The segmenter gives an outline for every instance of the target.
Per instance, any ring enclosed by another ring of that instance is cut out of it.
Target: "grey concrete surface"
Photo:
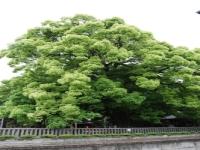
[[[189,136],[163,136],[141,137],[132,137],[110,138],[93,138],[71,139],[43,139],[23,140],[13,140],[1,141],[0,144],[0,150],[200,150],[200,135],[191,135]]]

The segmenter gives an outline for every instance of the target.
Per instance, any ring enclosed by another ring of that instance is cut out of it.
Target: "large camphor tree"
[[[2,82],[0,89],[0,118],[5,118],[7,123],[6,126],[19,127],[41,127],[56,128],[67,127],[72,124],[87,120],[91,120],[100,126],[106,117],[110,124],[121,126],[163,126],[162,118],[167,115],[174,115],[180,120],[179,125],[186,125],[185,122],[191,123],[188,125],[198,125],[200,121],[200,49],[190,50],[184,47],[174,47],[164,42],[160,42],[153,38],[152,34],[142,31],[134,26],[125,24],[123,20],[116,17],[104,20],[98,20],[91,16],[83,15],[77,15],[71,18],[67,17],[63,18],[58,21],[45,21],[41,26],[29,30],[6,49],[1,51],[1,57],[6,57],[10,60],[9,64],[19,76]]]

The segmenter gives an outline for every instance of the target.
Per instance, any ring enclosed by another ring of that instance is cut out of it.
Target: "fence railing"
[[[153,134],[172,133],[181,133],[185,132],[196,133],[200,133],[200,127],[150,127],[148,128],[69,128],[57,129],[37,128],[0,128],[0,137],[3,136],[9,136],[18,137],[29,136],[40,137],[50,135],[58,136],[67,135],[111,135],[130,134]]]

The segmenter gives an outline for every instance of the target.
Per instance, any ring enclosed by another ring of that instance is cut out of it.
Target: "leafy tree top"
[[[126,125],[143,124],[147,123],[151,125],[160,124],[161,119],[164,115],[173,114],[180,118],[188,118],[189,115],[194,122],[199,116],[200,104],[199,100],[200,82],[200,74],[199,69],[200,57],[200,50],[198,49],[191,51],[184,47],[174,47],[164,42],[160,42],[153,38],[152,34],[141,30],[134,26],[128,25],[121,19],[116,17],[104,20],[98,20],[91,16],[83,15],[77,15],[71,18],[67,17],[63,18],[58,21],[46,21],[42,23],[41,27],[31,29],[19,38],[5,50],[1,51],[1,57],[6,57],[10,58],[9,64],[15,71],[21,73],[19,76],[7,81],[3,81],[0,90],[0,116],[12,120],[19,126],[45,126],[52,128],[66,127],[73,123],[91,119],[95,121],[102,120],[103,117],[108,117],[111,123],[121,125]],[[120,120],[116,117],[122,115],[124,119]]]

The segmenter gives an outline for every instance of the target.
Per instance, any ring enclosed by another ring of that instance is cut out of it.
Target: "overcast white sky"
[[[200,0],[0,0],[0,49],[6,48],[8,44],[13,42],[16,38],[26,32],[27,29],[37,26],[39,26],[41,22],[45,20],[50,19],[56,20],[64,16],[72,16],[76,14],[89,14],[101,19],[117,16],[122,18],[128,23],[136,26],[143,30],[149,31],[153,33],[155,38],[161,41],[165,41],[176,46],[182,45],[191,48],[200,47],[200,15],[196,14],[196,11],[200,10]],[[3,58],[0,62],[0,80],[7,79],[12,76],[10,68],[6,64],[6,62]]]

